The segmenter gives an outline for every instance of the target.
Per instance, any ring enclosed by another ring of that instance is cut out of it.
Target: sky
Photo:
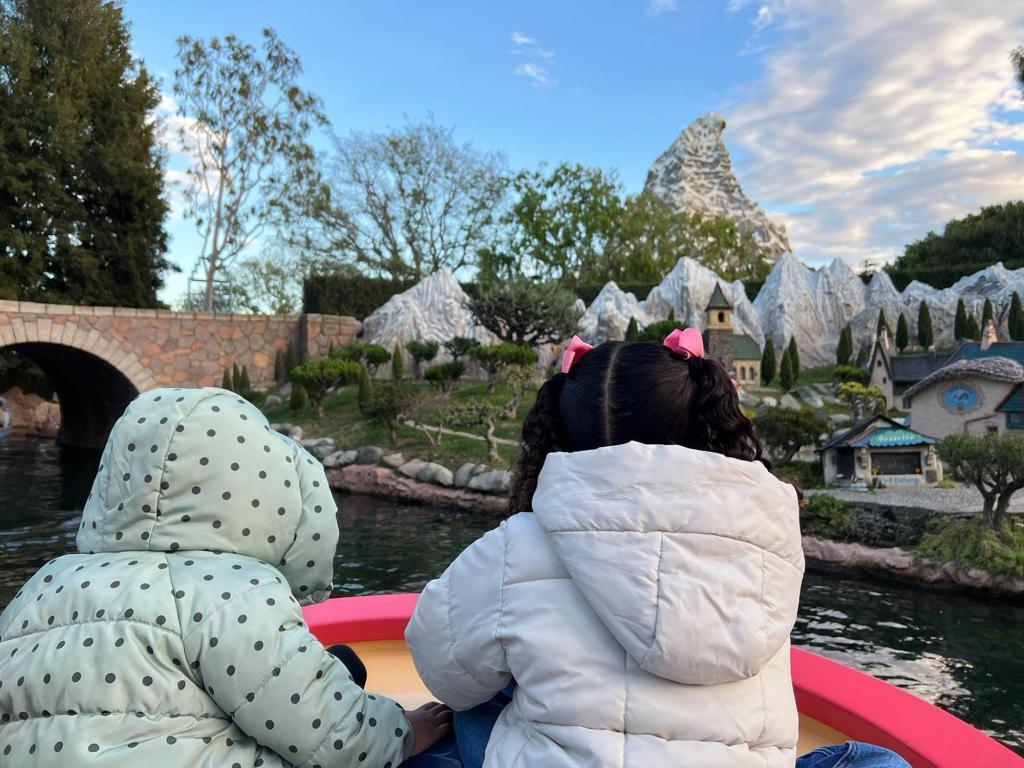
[[[984,205],[1024,197],[1024,105],[1009,62],[1009,51],[1024,42],[1024,0],[517,0],[513,2],[381,0],[174,0],[125,0],[134,51],[162,81],[165,111],[173,113],[172,85],[178,36],[236,36],[257,43],[263,27],[271,27],[300,55],[304,68],[301,84],[322,99],[335,132],[380,131],[431,115],[480,150],[504,152],[512,169],[572,161],[615,171],[628,193],[641,191],[649,166],[689,122],[711,110],[726,118],[725,140],[744,191],[786,227],[795,255],[815,266],[840,258],[855,267],[892,261],[907,244]],[[185,272],[170,278],[161,298],[172,303],[184,292],[200,243],[192,224],[182,218],[178,182],[188,159],[172,151],[168,169],[171,201],[170,256]]]

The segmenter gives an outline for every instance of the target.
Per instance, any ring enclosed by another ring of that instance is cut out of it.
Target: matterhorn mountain
[[[734,221],[742,234],[749,234],[761,247],[766,258],[773,262],[791,250],[784,226],[771,221],[761,207],[744,193],[732,170],[731,159],[722,137],[727,121],[713,113],[708,113],[687,126],[671,146],[657,158],[648,173],[645,189],[672,205],[676,210],[697,213],[707,217],[725,217]]]

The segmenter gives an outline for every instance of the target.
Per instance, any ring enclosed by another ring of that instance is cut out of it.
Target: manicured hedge
[[[361,275],[339,274],[316,274],[306,277],[303,286],[303,312],[352,316],[361,320],[385,303],[392,296],[408,289],[414,285],[415,281],[398,281]]]

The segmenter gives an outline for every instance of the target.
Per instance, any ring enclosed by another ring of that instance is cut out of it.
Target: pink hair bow
[[[694,328],[687,328],[682,330],[678,329],[674,330],[664,339],[663,344],[675,353],[688,357],[697,357],[702,358],[704,354],[704,346],[701,332]]]
[[[574,336],[567,346],[563,354],[561,364],[561,373],[568,374],[574,364],[595,347],[585,342],[577,336]]]

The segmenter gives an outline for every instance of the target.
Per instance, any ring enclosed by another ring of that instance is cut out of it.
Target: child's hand
[[[417,755],[432,746],[450,733],[452,726],[452,710],[442,703],[433,702],[424,705],[414,710],[406,712],[406,716],[415,733],[415,742],[412,755]]]

